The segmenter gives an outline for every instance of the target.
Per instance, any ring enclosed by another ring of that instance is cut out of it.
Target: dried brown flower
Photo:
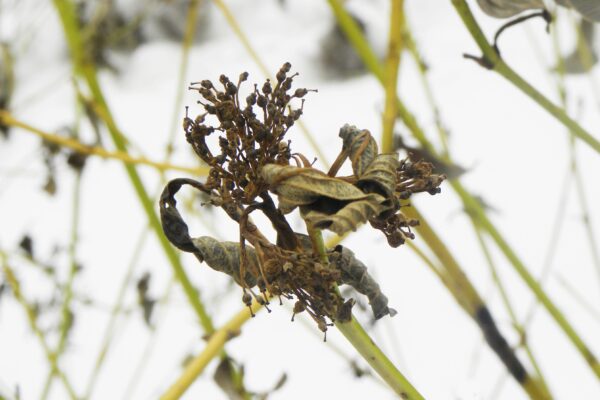
[[[230,275],[243,289],[242,301],[249,306],[253,297],[267,306],[267,295],[295,299],[294,314],[307,311],[323,332],[334,320],[345,321],[350,319],[354,299],[345,300],[337,289],[337,285],[348,284],[367,297],[376,319],[396,312],[387,306],[389,301],[369,274],[365,265],[347,248],[340,246],[320,254],[314,238],[293,231],[285,216],[297,207],[310,229],[329,229],[341,235],[368,221],[385,234],[390,244],[395,247],[414,237],[409,229],[418,222],[406,218],[400,211],[401,202],[417,192],[437,193],[444,177],[433,173],[431,164],[423,161],[398,160],[398,154],[379,154],[377,143],[368,131],[346,125],[339,131],[343,144],[341,153],[328,174],[313,168],[304,155],[291,152],[291,142],[284,137],[292,125],[300,118],[307,89],[292,90],[292,83],[297,74],[290,75],[291,64],[285,63],[277,74],[275,84],[268,80],[259,88],[256,84],[243,103],[240,99],[240,86],[249,76],[243,72],[235,83],[221,74],[219,89],[208,79],[190,86],[201,95],[204,112],[193,119],[186,115],[183,125],[187,139],[196,153],[211,168],[205,184],[189,179],[175,179],[168,183],[163,192],[160,201],[163,230],[171,242],[180,249],[191,253],[214,269]],[[206,236],[192,239],[184,222],[176,207],[175,195],[183,185],[190,185],[206,194],[209,203],[222,208],[239,226],[239,242],[221,242]],[[276,243],[269,241],[252,222],[250,214],[259,209],[270,221],[277,233]],[[347,157],[352,163],[353,175],[349,177],[336,177],[337,172]],[[295,109],[291,105],[294,99],[300,99],[300,107]],[[278,206],[274,203],[273,194],[278,197]],[[261,294],[252,291],[257,286]]]

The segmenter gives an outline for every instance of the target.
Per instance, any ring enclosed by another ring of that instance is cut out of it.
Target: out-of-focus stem
[[[108,159],[115,159],[131,165],[146,165],[158,169],[159,171],[174,170],[185,172],[197,176],[206,176],[208,173],[208,167],[199,167],[195,168],[179,166],[167,163],[156,162],[142,157],[133,157],[124,151],[116,151],[112,152],[98,146],[88,146],[75,139],[66,137],[56,134],[45,132],[26,123],[16,119],[6,111],[0,109],[0,120],[3,124],[21,128],[34,134],[46,141],[64,147],[69,148],[81,154],[92,155]]]

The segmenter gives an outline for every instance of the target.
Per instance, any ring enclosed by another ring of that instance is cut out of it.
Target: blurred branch
[[[25,310],[31,329],[38,338],[43,349],[51,369],[60,379],[68,393],[69,397],[73,400],[78,399],[69,381],[64,373],[58,365],[56,356],[49,347],[44,334],[37,324],[36,314],[31,305],[27,302],[22,293],[20,284],[12,269],[8,264],[5,253],[0,251],[0,257],[5,278],[11,288],[15,298]]]
[[[353,316],[352,321],[343,323],[335,321],[335,324],[338,329],[369,364],[390,387],[403,399],[409,399],[424,400],[424,398],[418,391],[404,376],[374,342],[363,328]]]
[[[208,172],[208,167],[199,167],[195,168],[179,166],[166,163],[155,162],[143,157],[132,157],[125,151],[118,151],[112,152],[98,146],[88,146],[75,139],[69,138],[56,134],[48,133],[34,127],[16,119],[12,115],[6,111],[0,109],[0,122],[4,124],[20,128],[33,133],[48,142],[56,144],[63,147],[69,148],[81,154],[92,155],[107,159],[115,159],[131,165],[148,165],[161,171],[170,170],[175,170],[185,172],[197,176],[206,176]]]
[[[600,142],[584,129],[575,121],[568,116],[564,109],[554,104],[507,65],[487,39],[471,12],[469,7],[465,0],[452,0],[452,3],[464,24],[484,55],[479,60],[481,64],[501,75],[537,103],[570,130],[573,135],[584,142],[597,152],[600,153]]]
[[[126,152],[126,141],[123,134],[118,128],[113,118],[98,81],[95,66],[85,57],[84,44],[81,38],[78,24],[75,13],[75,5],[68,0],[54,0],[55,7],[60,17],[71,53],[75,73],[83,78],[86,82],[95,102],[103,112],[111,138],[119,151]],[[128,176],[146,214],[150,225],[155,233],[174,271],[176,277],[182,285],[183,289],[205,332],[209,333],[214,330],[211,319],[199,298],[199,294],[190,281],[176,252],[163,234],[161,225],[155,210],[155,206],[147,192],[135,167],[129,164],[124,164]]]
[[[382,145],[382,153],[386,153],[394,151],[393,146],[394,126],[397,115],[397,102],[396,97],[398,82],[398,75],[401,53],[403,49],[403,31],[405,26],[404,19],[404,0],[391,0],[391,7],[389,32],[388,53],[385,66],[385,78],[384,82],[385,96],[385,106],[383,114]]]
[[[162,400],[174,400],[180,398],[210,362],[214,358],[221,352],[226,342],[239,334],[242,325],[251,318],[252,313],[257,313],[262,307],[255,299],[250,307],[251,312],[246,306],[240,311],[222,327],[212,333],[203,351],[191,361],[188,363],[183,372],[177,380],[160,398]]]
[[[578,334],[531,275],[525,266],[489,219],[481,205],[462,185],[458,180],[450,180],[450,184],[461,199],[465,208],[470,211],[468,217],[475,218],[493,239],[517,272],[552,316],[574,345],[578,349],[595,372],[600,376],[600,365]],[[470,282],[447,248],[423,218],[414,207],[409,207],[406,212],[407,216],[421,220],[421,226],[416,229],[444,265],[456,279],[457,289],[465,285],[469,290],[467,294],[462,290],[453,293],[461,305],[466,307],[467,312],[477,320],[473,307],[477,304],[483,304]],[[339,0],[328,0],[340,24],[372,73],[383,83],[382,69],[375,55],[368,45],[363,35],[344,9]],[[433,153],[437,154],[414,117],[406,108],[399,107],[399,115],[422,146]],[[481,36],[496,58],[500,58],[485,39]],[[471,15],[466,2],[464,6]],[[471,303],[464,303],[471,297]],[[399,106],[403,103],[398,98]]]
[[[76,251],[79,238],[79,230],[81,190],[81,180],[82,170],[77,170],[73,192],[71,226],[71,241],[69,245],[69,271],[67,280],[64,291],[64,298],[61,307],[61,314],[60,331],[58,343],[54,352],[58,362],[66,347],[67,339],[73,325],[73,321],[74,317],[71,310],[71,306],[74,295],[73,286],[74,280],[79,268],[76,256]],[[55,372],[51,371],[47,378],[43,393],[40,399],[46,399],[50,391]]]

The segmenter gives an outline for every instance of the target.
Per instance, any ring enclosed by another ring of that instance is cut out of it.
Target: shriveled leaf
[[[582,19],[579,24],[576,46],[570,54],[564,57],[563,65],[566,73],[569,74],[579,74],[586,73],[592,69],[598,62],[598,54],[596,44],[596,39],[595,30],[596,24],[585,19]],[[558,65],[554,68],[558,70],[562,66]],[[582,54],[582,48],[584,52]]]
[[[240,264],[241,254],[239,242],[221,242],[211,237],[203,236],[191,240],[196,250],[195,255],[202,261],[206,262],[213,270],[225,273],[233,278],[239,284],[241,284],[240,273]],[[252,287],[256,285],[256,279],[250,271],[258,271],[258,260],[254,249],[250,246],[246,246],[247,263],[245,276],[244,280],[247,287]]]
[[[399,165],[398,155],[395,153],[379,154],[371,163],[364,173],[358,180],[356,186],[367,193],[376,193],[385,197],[391,203],[394,198],[394,193],[397,181],[397,175],[396,170]]]
[[[342,271],[342,283],[350,285],[360,293],[368,297],[375,319],[379,319],[386,315],[394,316],[397,312],[393,309],[388,307],[388,298],[383,294],[379,285],[371,276],[368,272],[367,268],[361,261],[357,259],[352,251],[342,245],[336,246],[336,252],[340,255],[333,261],[338,269]]]
[[[303,168],[273,164],[266,164],[262,170],[262,176],[272,192],[278,195],[280,209],[285,215],[299,206],[309,206],[330,213],[334,213],[345,206],[348,202],[365,199],[366,195],[359,189],[353,185],[340,179],[331,177],[313,168]]]
[[[144,321],[147,326],[152,328],[152,322],[151,322],[155,304],[156,304],[156,300],[149,296],[149,291],[151,276],[150,272],[146,272],[139,278],[136,285],[138,296],[138,302],[142,309]]]
[[[341,236],[350,231],[355,231],[359,226],[387,209],[386,200],[384,197],[374,193],[366,195],[361,199],[346,203],[343,207],[333,213],[329,213],[325,210],[308,206],[304,206],[300,208],[302,216],[309,224],[319,229],[327,229],[332,231]]]
[[[269,390],[262,393],[259,393],[255,394],[255,399],[258,400],[266,400],[268,399],[270,395],[279,390],[284,386],[287,380],[287,374],[284,372],[274,386],[274,387]]]
[[[544,4],[543,0],[522,0],[518,1],[496,0],[477,0],[478,4],[485,13],[493,17],[500,18],[508,18],[527,10],[544,9]]]
[[[394,135],[394,147],[398,150],[405,150],[411,160],[416,161],[423,160],[432,164],[436,173],[443,174],[450,179],[456,179],[468,171],[466,168],[458,164],[449,162],[441,159],[425,148],[411,146],[405,143],[401,135]]]
[[[378,155],[378,147],[376,141],[368,130],[360,130],[354,126],[346,124],[340,130],[339,135],[343,140],[343,149],[348,152],[348,156],[351,161],[354,175],[360,179],[365,172]]]
[[[228,400],[243,400],[244,398],[242,391],[239,384],[233,380],[234,373],[234,366],[232,361],[227,358],[222,359],[214,373],[213,377],[215,381],[219,387],[227,396]]]
[[[596,0],[560,0],[556,2],[563,5],[570,6],[579,12],[585,19],[598,23],[600,22],[600,3]]]
[[[189,233],[188,227],[176,207],[175,195],[183,185],[187,184],[196,187],[199,183],[190,179],[186,179],[182,178],[173,180],[168,183],[163,190],[160,200],[160,210],[161,224],[165,235],[172,244],[181,250],[194,253],[196,249],[191,240]]]

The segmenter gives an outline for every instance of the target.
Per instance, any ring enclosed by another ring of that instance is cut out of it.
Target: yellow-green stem
[[[518,256],[514,252],[494,226],[483,211],[480,204],[468,194],[464,188],[456,180],[452,184],[455,190],[463,201],[469,212],[473,212],[475,217],[481,225],[493,239],[497,244],[500,249],[515,268],[517,272],[529,287],[559,326],[560,326],[572,343],[578,350],[584,358],[598,378],[600,378],[600,364],[597,359],[559,309],[553,303],[539,284],[529,272]]]
[[[600,153],[600,142],[584,129],[574,120],[568,116],[564,109],[556,105],[526,81],[518,74],[506,64],[489,42],[472,14],[468,5],[465,0],[451,0],[454,7],[461,18],[464,24],[479,47],[483,54],[483,59],[489,68],[501,75],[548,112],[570,130],[574,136],[581,140],[597,152]]]
[[[384,86],[385,92],[385,106],[383,114],[382,145],[382,152],[385,153],[393,151],[393,144],[394,126],[397,115],[397,99],[398,74],[400,63],[400,58],[403,46],[404,13],[403,9],[404,5],[404,0],[391,0],[391,7],[388,48],[388,52],[385,67],[385,82]]]
[[[94,65],[85,58],[83,43],[79,34],[79,28],[75,14],[74,4],[67,0],[54,0],[55,7],[60,17],[67,40],[75,68],[75,72],[85,80],[94,100],[104,113],[111,138],[119,151],[126,152],[126,139],[115,123],[98,81]],[[211,319],[200,300],[198,291],[192,285],[175,250],[163,234],[160,221],[156,213],[154,204],[147,192],[135,167],[129,164],[124,164],[127,174],[147,216],[150,225],[157,236],[158,240],[170,263],[178,280],[181,284],[188,299],[198,317],[205,332],[209,333],[214,330]]]
[[[595,358],[573,328],[565,319],[542,289],[531,276],[526,268],[488,218],[480,205],[474,197],[464,189],[457,179],[449,182],[461,199],[466,209],[476,207],[477,215],[483,216],[487,222],[481,226],[487,230],[492,231],[491,236],[513,266],[537,297],[553,316],[558,324],[586,359],[596,374],[600,374],[600,368]],[[344,9],[339,0],[328,0],[340,25],[371,72],[383,83],[383,75],[381,66],[356,24]],[[450,268],[453,274],[459,281],[470,282],[455,262],[451,254],[443,243],[415,208],[411,207],[405,212],[410,216],[418,218],[421,222],[419,233],[443,264],[445,268]],[[423,147],[435,154],[435,150],[410,112],[409,112],[398,99],[399,115],[410,130]],[[493,64],[499,60],[497,53],[492,49],[474,20],[465,2],[460,0],[453,0],[457,9],[466,10],[474,23],[469,26],[478,30],[480,34],[474,34],[474,38],[480,45],[485,47],[484,53],[485,57],[492,57]],[[471,314],[473,306],[468,299],[473,298],[473,294],[461,293],[456,298],[463,307]],[[469,282],[470,292],[474,290]],[[474,218],[475,214],[469,216]]]
[[[212,333],[203,351],[187,364],[183,372],[179,377],[160,398],[162,400],[175,400],[180,398],[194,381],[204,370],[211,360],[217,356],[222,350],[226,342],[232,338],[238,335],[242,325],[248,321],[251,317],[251,311],[245,308],[239,312],[229,321],[219,329]],[[252,313],[257,313],[263,307],[255,301],[251,304]]]
[[[88,155],[93,155],[107,159],[115,159],[131,165],[145,165],[150,166],[160,171],[171,170],[175,170],[185,172],[197,176],[206,176],[208,173],[208,167],[199,167],[195,168],[179,166],[167,163],[156,162],[142,157],[133,157],[126,152],[122,151],[116,151],[112,152],[97,146],[88,146],[75,139],[43,131],[15,118],[8,112],[0,109],[0,122],[6,125],[17,127],[30,132],[36,135],[46,141],[64,147],[69,148],[81,154]]]
[[[59,377],[69,396],[73,400],[77,400],[78,398],[71,384],[65,374],[60,368],[54,353],[50,348],[42,331],[37,324],[37,320],[36,315],[32,307],[24,297],[21,291],[21,287],[19,282],[11,267],[8,265],[8,261],[6,255],[0,251],[0,260],[5,278],[8,283],[17,302],[21,304],[26,313],[28,321],[32,330],[37,337],[43,349],[48,362],[52,371]]]
[[[375,371],[390,387],[397,394],[404,399],[424,399],[423,397],[395,366],[383,352],[379,348],[356,319],[352,316],[351,320],[347,322],[343,322],[335,321],[335,325],[351,344]],[[309,235],[319,254],[322,259],[328,260],[324,243],[321,231],[313,227],[308,230]]]
[[[411,399],[416,400],[425,398],[419,392],[395,366],[369,336],[364,329],[353,316],[351,322],[336,322],[335,325],[338,329],[376,372],[402,399]]]

